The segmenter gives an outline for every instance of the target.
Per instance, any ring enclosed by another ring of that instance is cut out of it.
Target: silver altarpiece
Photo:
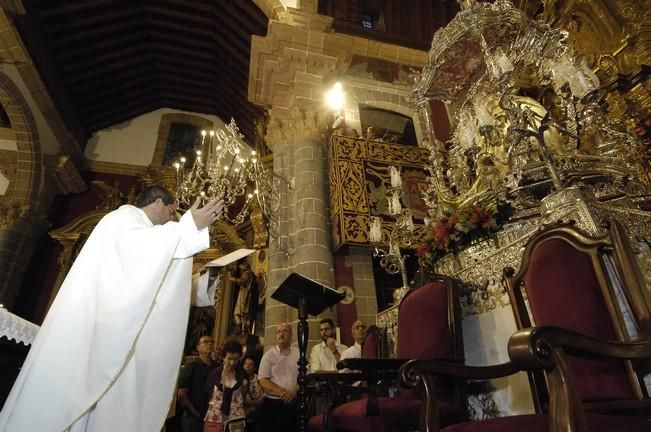
[[[420,123],[430,144],[429,187],[425,198],[432,217],[487,199],[508,200],[516,209],[514,216],[493,239],[477,243],[433,263],[434,271],[459,279],[466,358],[468,365],[496,364],[507,360],[506,342],[516,328],[502,276],[503,267],[518,268],[524,247],[529,237],[544,224],[573,220],[583,231],[596,236],[604,233],[599,221],[609,218],[621,221],[633,245],[649,290],[651,286],[651,213],[641,210],[649,205],[648,186],[639,182],[642,177],[636,156],[639,143],[636,137],[622,125],[611,121],[596,75],[575,55],[567,43],[568,33],[531,19],[506,0],[491,3],[465,2],[464,8],[449,24],[434,35],[426,67],[418,77],[413,93]],[[471,413],[476,417],[489,417],[533,411],[526,375],[521,374],[493,382],[470,399]],[[446,143],[439,141],[434,132],[431,107],[432,100],[445,102],[452,124],[452,138]],[[378,315],[378,323],[391,328],[395,323],[397,307]],[[635,337],[635,328],[630,325],[631,337]]]

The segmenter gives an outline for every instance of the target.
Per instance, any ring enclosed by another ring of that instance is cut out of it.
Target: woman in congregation
[[[244,396],[244,401],[246,414],[247,432],[257,432],[259,429],[259,416],[264,398],[264,393],[257,381],[257,359],[253,356],[249,355],[247,350],[247,354],[244,359],[243,364],[243,368],[248,380],[248,386]]]
[[[207,383],[207,388],[210,395],[207,413],[204,420],[204,432],[223,432],[225,423],[232,418],[245,416],[244,396],[248,391],[248,383],[245,372],[238,367],[242,354],[242,345],[236,340],[228,340],[222,345],[223,365],[211,373]]]

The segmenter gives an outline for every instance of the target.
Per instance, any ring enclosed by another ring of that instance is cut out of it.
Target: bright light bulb
[[[212,138],[215,134],[215,133],[212,129],[209,133],[209,134]]]
[[[202,130],[201,133],[201,135],[205,137],[207,133],[206,130]]]
[[[181,163],[185,163],[186,162],[186,158],[185,157],[181,157],[180,160]]]
[[[330,90],[325,94],[326,102],[331,109],[335,111],[340,111],[343,107],[345,103],[345,95],[342,84],[340,82],[336,82]]]
[[[200,196],[204,197],[206,195],[205,191],[201,191],[200,194]]]
[[[221,151],[222,150],[222,146],[220,145],[219,144],[216,148],[217,151]]]
[[[179,162],[175,162],[173,165],[176,169],[180,168],[180,164]]]
[[[240,153],[240,149],[238,148],[237,147],[234,151],[234,152],[236,155]]]
[[[201,156],[202,152],[199,150],[196,151],[197,156]]]
[[[258,194],[259,192],[258,188],[257,190],[256,188],[254,191],[255,194]]]
[[[250,193],[248,195],[249,200],[250,199],[254,196]]]
[[[257,158],[253,158],[251,159],[252,163],[256,164],[255,163],[257,162]]]
[[[257,153],[254,149],[251,153],[252,156],[256,155]]]

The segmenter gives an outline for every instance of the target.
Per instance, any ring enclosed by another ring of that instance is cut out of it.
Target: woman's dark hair
[[[225,357],[227,353],[236,353],[241,356],[243,352],[243,348],[241,344],[238,340],[232,339],[228,339],[222,344],[221,351],[222,356]]]
[[[154,185],[144,188],[138,195],[135,200],[134,205],[139,208],[142,208],[154,202],[159,198],[160,198],[165,205],[169,205],[174,203],[175,199],[172,193],[163,187]]]

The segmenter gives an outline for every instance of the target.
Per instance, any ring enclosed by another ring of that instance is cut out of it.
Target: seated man
[[[264,392],[264,399],[261,414],[261,423],[266,431],[295,431],[297,427],[298,410],[295,405],[298,388],[297,384],[299,351],[296,347],[291,346],[292,329],[286,322],[278,325],[276,332],[277,346],[272,348],[265,352],[261,360],[258,375],[258,381]]]
[[[320,329],[321,338],[323,342],[316,345],[311,350],[309,362],[309,372],[337,371],[336,364],[341,358],[341,353],[348,348],[335,340],[335,326],[333,320],[329,318],[321,319],[320,325]]]

